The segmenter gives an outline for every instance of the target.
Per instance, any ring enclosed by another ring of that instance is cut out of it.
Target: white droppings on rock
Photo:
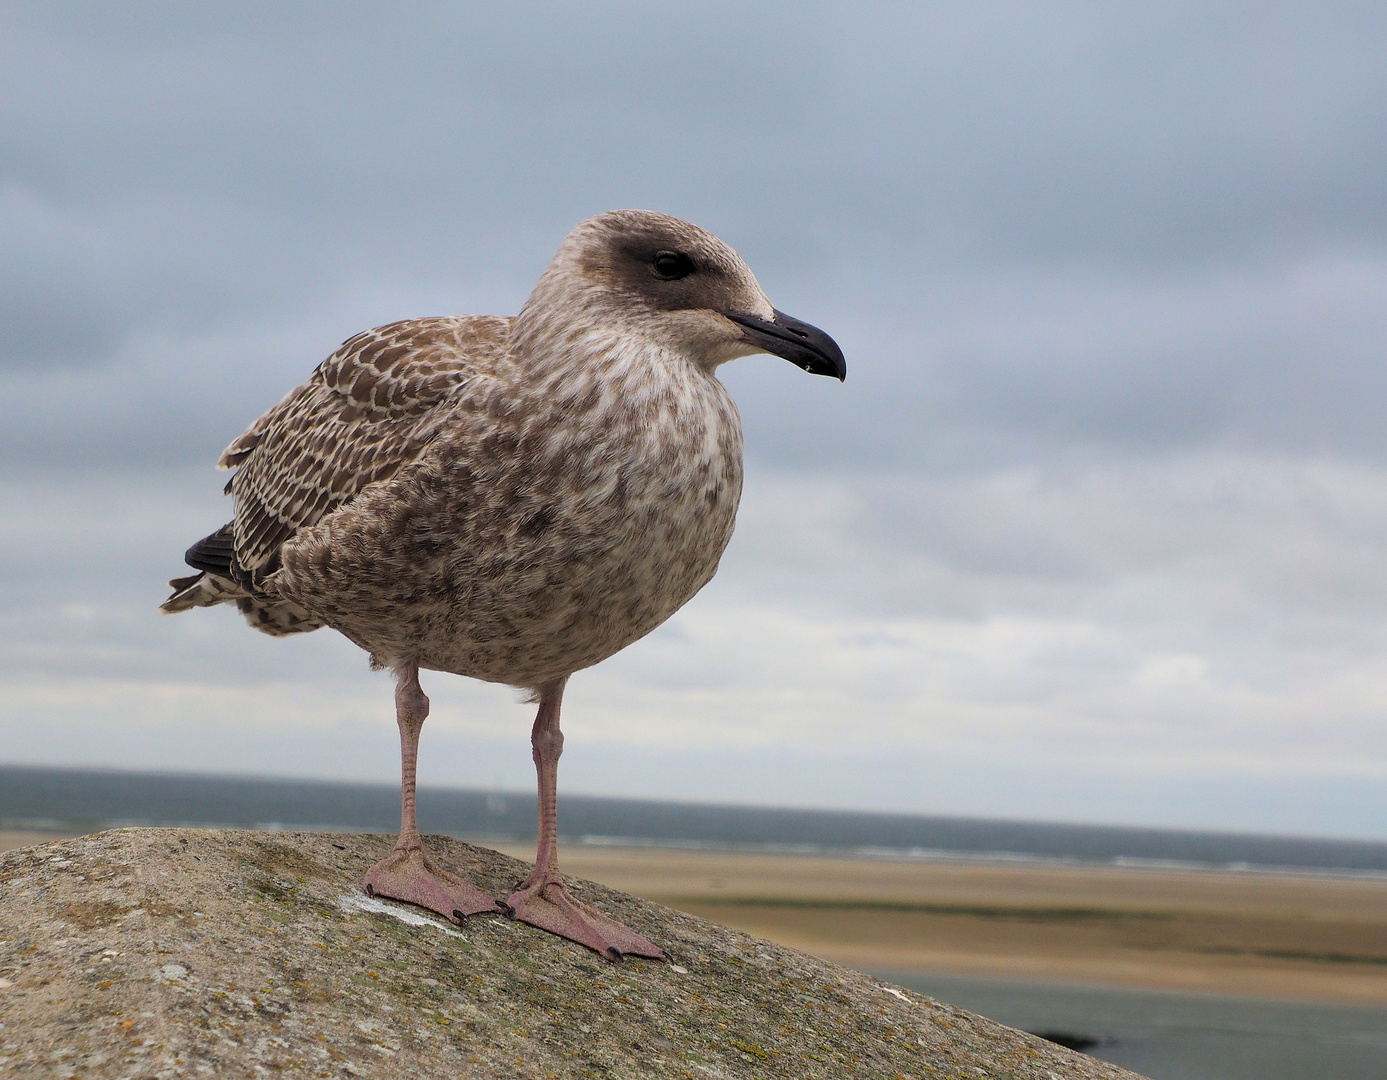
[[[465,935],[435,920],[410,909],[373,897],[362,894],[344,894],[337,898],[338,906],[348,912],[362,912],[388,915],[412,926],[429,926],[451,936],[467,939]]]

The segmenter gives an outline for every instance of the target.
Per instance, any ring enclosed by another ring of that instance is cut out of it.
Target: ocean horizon
[[[865,858],[1085,863],[1262,872],[1387,876],[1387,842],[1348,839],[788,807],[682,802],[571,794],[561,796],[560,834],[569,843],[755,850],[810,854],[850,854]],[[81,831],[129,825],[394,832],[399,824],[399,792],[395,784],[190,773],[0,765],[0,828]],[[534,793],[421,786],[417,797],[420,830],[476,839],[521,840],[535,836],[536,801]]]

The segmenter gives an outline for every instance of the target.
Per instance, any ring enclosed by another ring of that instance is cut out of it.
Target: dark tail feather
[[[233,569],[235,562],[234,542],[232,524],[228,524],[217,531],[192,545],[185,554],[185,562],[195,569],[231,580],[236,580],[236,575]]]

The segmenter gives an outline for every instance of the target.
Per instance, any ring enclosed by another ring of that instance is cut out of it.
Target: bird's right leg
[[[589,947],[614,961],[626,954],[668,960],[666,952],[629,928],[570,896],[557,867],[557,764],[564,744],[559,719],[564,680],[559,680],[541,689],[539,708],[532,732],[532,749],[537,772],[539,812],[539,837],[535,867],[527,879],[506,900],[516,919]]]
[[[363,886],[369,895],[386,897],[416,904],[457,922],[467,915],[502,910],[492,898],[438,866],[424,851],[415,816],[417,755],[420,733],[429,710],[429,700],[418,683],[418,666],[412,663],[397,669],[396,705],[401,744],[402,772],[402,802],[400,835],[391,853],[368,871],[363,880]]]

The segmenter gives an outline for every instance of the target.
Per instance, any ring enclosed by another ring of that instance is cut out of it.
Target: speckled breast
[[[736,408],[718,381],[702,376],[694,386],[655,396],[658,407],[610,401],[600,423],[567,410],[492,410],[465,415],[422,461],[286,544],[280,589],[389,666],[411,660],[420,666],[533,689],[600,661],[658,627],[711,579],[732,533],[742,482],[742,444]]]

